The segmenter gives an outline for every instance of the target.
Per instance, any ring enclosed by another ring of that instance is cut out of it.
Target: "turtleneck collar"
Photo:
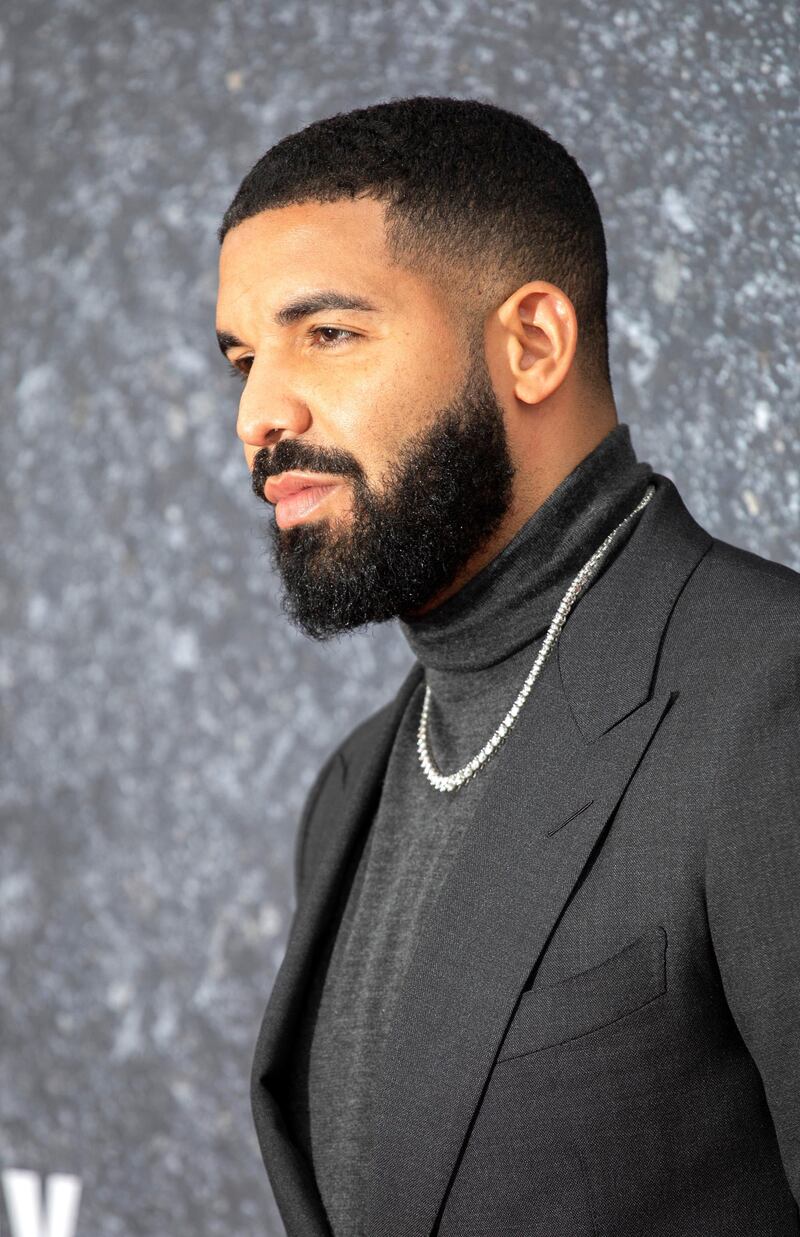
[[[605,537],[639,502],[654,474],[650,463],[637,461],[627,424],[618,423],[552,492],[501,551],[459,591],[420,619],[400,620],[400,627],[417,660],[432,670],[477,670],[493,666],[545,633],[570,582]],[[611,551],[613,557],[635,524],[634,520]]]

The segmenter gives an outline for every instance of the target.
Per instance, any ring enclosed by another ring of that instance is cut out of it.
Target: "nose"
[[[268,396],[262,392],[260,398],[256,391],[248,392],[243,395],[239,408],[236,427],[237,435],[245,446],[260,448],[266,445],[273,446],[284,436],[301,436],[311,425],[311,415],[306,404],[290,395],[276,396],[274,391]]]

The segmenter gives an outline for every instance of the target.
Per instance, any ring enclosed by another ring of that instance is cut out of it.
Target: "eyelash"
[[[250,371],[241,369],[241,364],[246,361],[252,363],[253,357],[242,357],[239,361],[230,363],[232,367],[229,371],[232,377],[242,383],[246,383]],[[349,339],[358,338],[357,333],[345,329],[328,326],[311,327],[307,335],[312,336],[322,331],[332,331]],[[333,350],[346,340],[340,338],[338,341],[315,345],[323,350]]]

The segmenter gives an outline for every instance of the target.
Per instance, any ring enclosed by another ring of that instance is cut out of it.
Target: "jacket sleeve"
[[[713,783],[706,857],[706,900],[711,937],[729,1007],[761,1075],[789,1185],[796,1201],[800,1204],[800,638],[784,642],[779,655],[773,649],[753,673],[742,674],[742,666],[731,668],[738,677],[735,706],[720,722],[724,729]]]

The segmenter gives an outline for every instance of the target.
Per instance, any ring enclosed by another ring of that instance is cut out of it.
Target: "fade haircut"
[[[526,281],[543,280],[558,286],[572,301],[578,322],[577,371],[590,388],[605,394],[610,388],[606,311],[608,273],[604,229],[595,196],[577,161],[550,134],[522,116],[485,101],[444,96],[413,96],[375,104],[318,120],[276,142],[243,178],[217,232],[220,246],[229,229],[264,210],[311,201],[330,202],[346,198],[371,197],[385,203],[385,242],[393,263],[435,282],[472,320],[466,325],[472,337],[487,316]]]

